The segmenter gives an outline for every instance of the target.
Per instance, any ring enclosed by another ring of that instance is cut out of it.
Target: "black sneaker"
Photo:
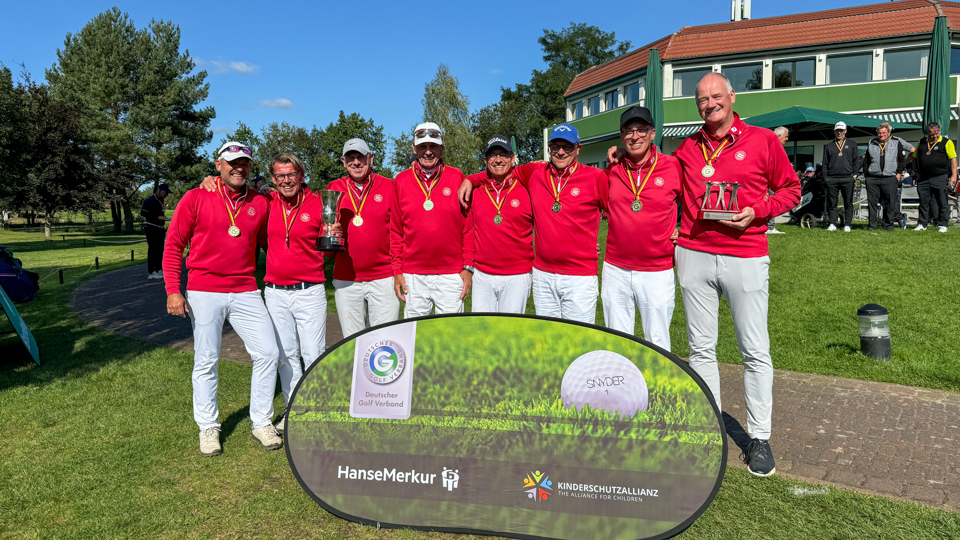
[[[747,467],[749,472],[757,476],[766,477],[775,473],[775,462],[768,440],[753,439],[748,446],[747,450],[740,455]]]

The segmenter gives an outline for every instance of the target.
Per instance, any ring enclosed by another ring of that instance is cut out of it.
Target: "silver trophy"
[[[337,223],[338,217],[337,206],[343,192],[337,191],[323,190],[318,193],[323,205],[322,218],[328,232],[330,226]],[[316,251],[341,251],[345,250],[345,239],[341,237],[337,237],[322,235],[316,239]]]
[[[730,220],[740,211],[738,206],[737,195],[737,191],[741,186],[735,183],[712,181],[699,182],[706,186],[705,192],[698,215],[698,219],[713,220]],[[725,197],[729,187],[730,194],[729,198]],[[713,196],[716,191],[716,197]]]

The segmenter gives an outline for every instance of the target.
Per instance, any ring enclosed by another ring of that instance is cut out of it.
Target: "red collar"
[[[699,133],[702,142],[712,145],[712,143],[718,143],[727,137],[731,137],[731,143],[735,143],[738,138],[743,135],[747,128],[747,124],[741,120],[738,113],[734,112],[734,121],[727,133],[721,137],[717,137],[707,132],[704,125],[701,129]]]

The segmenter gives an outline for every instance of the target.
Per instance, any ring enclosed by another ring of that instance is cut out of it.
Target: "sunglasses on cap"
[[[419,139],[424,138],[441,138],[442,134],[439,130],[431,129],[423,129],[415,131],[415,138]]]
[[[219,155],[223,155],[225,153],[241,152],[248,155],[252,153],[250,148],[243,146],[239,146],[233,145],[235,146],[230,146],[225,148],[221,150]]]

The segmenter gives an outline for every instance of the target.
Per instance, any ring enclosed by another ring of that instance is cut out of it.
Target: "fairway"
[[[145,261],[145,244],[82,244],[82,238],[127,241],[140,238],[68,235],[66,241],[45,242],[40,234],[2,232],[0,241],[45,279],[37,302],[17,305],[40,345],[44,366],[34,365],[13,333],[0,337],[0,408],[9,413],[7,436],[2,439],[0,538],[35,538],[462,538],[451,534],[378,530],[346,522],[322,510],[296,483],[283,452],[263,452],[250,441],[248,412],[250,367],[225,362],[220,365],[224,455],[202,460],[197,451],[197,429],[190,415],[190,355],[111,335],[83,323],[66,308],[73,290],[87,276]],[[948,270],[960,266],[960,240],[953,227],[947,235],[904,231],[871,235],[859,223],[851,234],[783,227],[787,234],[771,237],[770,330],[775,368],[960,391],[960,346],[954,336],[955,318],[949,314],[956,287]],[[730,467],[714,503],[679,539],[771,538],[960,538],[960,514],[784,477],[756,479],[740,468]],[[874,301],[890,309],[893,358],[888,364],[859,355],[855,308]],[[718,351],[721,361],[735,363],[738,356],[728,313],[721,312],[721,336]],[[516,372],[495,366],[518,357],[518,344],[492,342],[502,355],[489,365],[489,377],[507,377]],[[687,356],[680,296],[671,331],[676,355]],[[555,406],[545,391],[543,401],[520,399],[508,406],[537,409]],[[65,268],[65,285],[59,285],[56,270]],[[95,256],[100,258],[101,270],[91,269]],[[737,449],[731,448],[729,460],[737,459]],[[135,250],[136,262],[130,263],[130,249]]]

